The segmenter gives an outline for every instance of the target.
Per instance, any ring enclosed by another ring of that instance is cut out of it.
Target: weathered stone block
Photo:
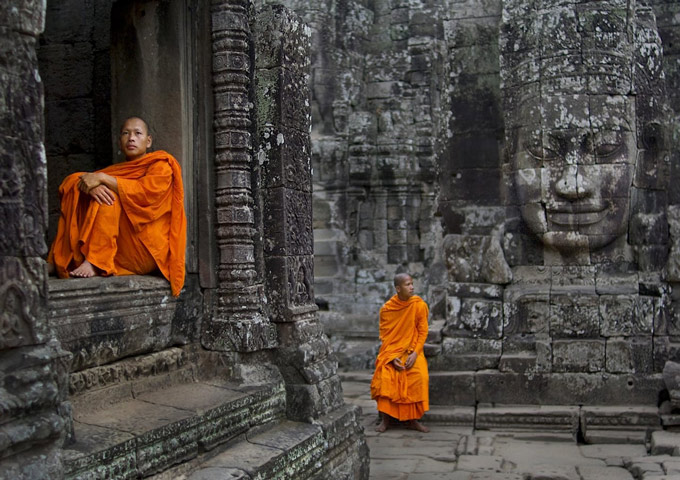
[[[497,368],[502,349],[502,344],[500,340],[479,338],[452,338],[446,337],[442,342],[442,354],[432,359],[429,366],[433,370],[449,370],[453,371],[476,370],[484,368]]]
[[[452,372],[430,371],[430,400],[431,404],[440,405],[472,405],[476,405],[474,372]]]
[[[309,135],[281,124],[278,130],[266,128],[261,139],[257,156],[259,162],[262,166],[262,173],[263,187],[270,188],[285,187],[292,190],[311,192],[311,149]]]
[[[508,404],[579,405],[584,404],[593,405],[635,405],[654,404],[662,384],[661,375],[636,375],[614,375],[604,376],[599,373],[557,373],[547,374],[537,373],[533,375],[506,373],[490,370],[475,373],[476,397],[488,403]]]
[[[292,66],[303,69],[308,68],[310,59],[309,45],[310,29],[304,25],[294,13],[280,5],[269,5],[257,12],[257,20],[254,24],[254,31],[258,44],[257,68],[275,68],[281,66]]]
[[[341,384],[338,376],[333,376],[317,384],[286,384],[287,400],[287,417],[291,419],[309,419],[316,418],[338,407],[343,404]]]
[[[404,263],[408,260],[409,256],[408,249],[406,245],[389,245],[387,248],[387,261],[390,263],[397,264]]]
[[[507,335],[527,333],[548,333],[550,328],[550,306],[548,294],[538,293],[534,294],[530,293],[523,294],[516,288],[513,290],[507,289],[504,298],[503,311],[504,317],[503,332]]]
[[[656,244],[668,244],[668,224],[666,216],[662,214],[652,213],[649,214],[639,213],[632,216],[630,221],[629,234],[630,243],[634,245],[643,245],[651,243]]]
[[[498,369],[502,372],[524,373],[536,370],[537,356],[534,352],[522,352],[520,353],[505,353],[501,356]]]
[[[551,295],[550,300],[550,329],[551,335],[555,338],[595,338],[599,336],[600,324],[600,318],[598,297],[593,295],[581,295],[577,293],[575,294],[559,294]]]
[[[500,338],[502,334],[502,303],[488,300],[468,299],[462,299],[459,315],[448,318],[446,326],[442,329],[442,333],[447,336],[453,336],[463,334],[478,336],[485,338]]]
[[[651,334],[652,330],[654,317],[653,313],[650,315],[649,309],[643,306],[649,301],[643,297],[624,295],[602,295],[599,300],[601,324],[601,335],[605,337],[637,335],[640,334]]]
[[[37,36],[43,31],[45,24],[45,4],[36,2],[32,0],[21,0],[18,4],[14,3],[4,2],[0,9],[0,26],[10,29],[14,31],[33,36]]]
[[[266,231],[263,245],[267,254],[274,255],[311,255],[313,251],[313,235],[311,219],[312,210],[311,193],[283,188],[273,188],[267,190],[264,205],[264,218],[268,225]]]
[[[503,286],[486,283],[474,283],[448,282],[447,291],[449,295],[461,298],[481,299],[490,300],[502,300],[504,291]]]
[[[511,271],[505,260],[498,240],[490,236],[462,235],[447,235],[444,240],[445,257],[450,280],[454,282],[475,283],[485,282],[503,284],[508,283],[512,277]]]
[[[605,366],[605,342],[600,340],[574,340],[555,340],[552,345],[553,357],[553,371],[558,372],[587,372],[589,373],[603,371]]]
[[[606,371],[614,373],[651,373],[653,370],[653,346],[651,336],[639,338],[636,337],[627,339],[621,338],[613,338],[607,339],[606,348]]]
[[[596,272],[595,283],[596,293],[600,295],[617,296],[630,296],[639,293],[639,279],[637,273],[626,272],[622,273],[616,272],[609,272],[603,269]]]
[[[201,344],[208,349],[222,351],[236,351],[249,352],[272,348],[276,345],[276,329],[268,320],[261,316],[251,316],[250,318],[225,320],[213,318],[211,322],[204,322],[202,327]]]

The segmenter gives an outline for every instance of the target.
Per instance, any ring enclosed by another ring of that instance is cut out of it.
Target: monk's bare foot
[[[98,275],[98,271],[88,260],[84,260],[82,264],[72,271],[68,273],[73,277],[85,278],[89,278]]]
[[[424,433],[428,433],[430,430],[429,428],[423,425],[419,422],[416,420],[410,420],[408,424],[408,428]]]
[[[383,416],[382,419],[381,423],[376,427],[375,426],[375,431],[379,433],[382,433],[386,431],[389,425],[389,421],[387,417]]]
[[[47,271],[48,275],[55,275],[56,273],[56,269],[53,263],[47,262]]]

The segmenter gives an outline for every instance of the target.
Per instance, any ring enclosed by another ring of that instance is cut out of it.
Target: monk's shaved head
[[[394,286],[397,287],[402,285],[403,283],[412,278],[409,274],[405,273],[399,273],[395,275],[394,280]]]
[[[146,121],[140,117],[134,116],[125,119],[121,125],[120,130],[122,132],[126,124],[131,120],[136,120],[140,121],[143,125],[145,130],[145,134],[148,135],[150,134],[148,125]]]

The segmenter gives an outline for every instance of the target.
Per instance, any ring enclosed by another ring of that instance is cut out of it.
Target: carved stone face
[[[522,215],[529,228],[546,245],[566,253],[577,250],[592,251],[607,245],[627,231],[629,212],[629,202],[637,152],[636,148],[634,103],[624,96],[569,95],[560,96],[554,95],[528,100],[520,110],[523,126],[517,127],[515,152],[512,158],[513,177]]]

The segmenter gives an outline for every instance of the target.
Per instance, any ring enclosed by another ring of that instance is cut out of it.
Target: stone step
[[[440,425],[447,425],[458,426],[473,427],[475,423],[475,407],[458,406],[454,407],[450,406],[430,405],[430,410],[425,414],[424,421]]]
[[[238,438],[266,425],[274,425],[284,418],[286,408],[285,389],[282,383],[246,386],[215,379],[174,385],[146,392],[129,399],[96,409],[76,408],[73,413],[75,442],[64,448],[65,479],[113,478],[128,479],[148,476],[165,470],[179,463],[187,462],[201,453]]]
[[[324,438],[321,426],[290,421],[282,421],[266,429],[254,434],[247,433],[240,441],[229,445],[218,454],[200,463],[182,477],[170,477],[165,474],[153,480],[161,480],[182,478],[188,480],[208,480],[248,478],[254,480],[302,479],[313,478],[320,473],[321,466],[320,461],[324,453]]]

